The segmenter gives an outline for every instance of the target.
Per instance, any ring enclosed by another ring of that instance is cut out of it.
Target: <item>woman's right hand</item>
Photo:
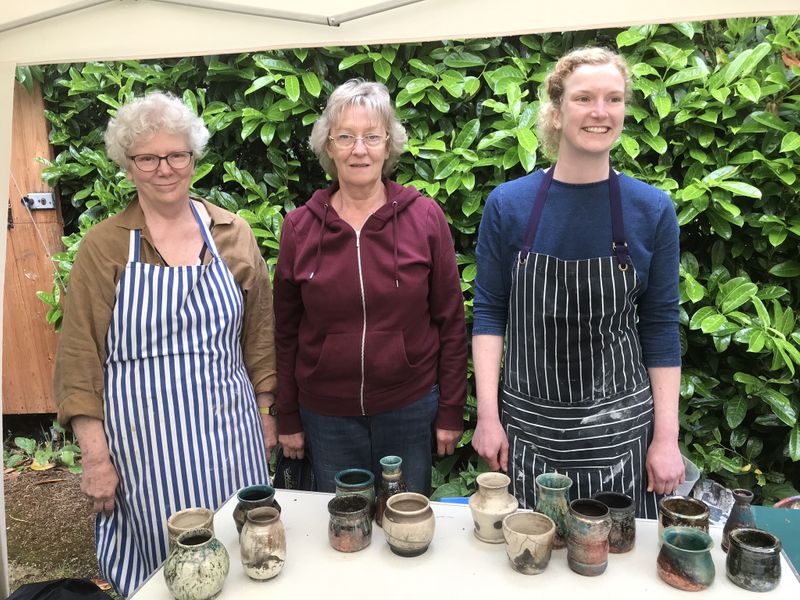
[[[501,470],[507,473],[508,467],[508,457],[509,445],[507,436],[502,425],[498,419],[479,418],[471,442],[474,448],[483,459],[486,460],[490,467],[494,471]]]
[[[119,478],[117,472],[109,458],[93,462],[82,461],[83,471],[81,482],[81,489],[90,501],[95,512],[102,512],[109,516],[115,507],[115,493],[119,483]]]
[[[288,458],[295,459],[302,459],[304,456],[304,432],[300,432],[292,434],[279,435],[278,440],[282,446],[284,455]]]

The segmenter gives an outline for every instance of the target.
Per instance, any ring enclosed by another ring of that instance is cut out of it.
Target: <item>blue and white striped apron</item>
[[[190,507],[206,507],[216,510],[241,487],[268,481],[267,460],[253,388],[247,374],[240,342],[244,305],[241,291],[217,250],[210,232],[191,202],[191,207],[212,258],[207,265],[163,267],[140,262],[140,230],[131,230],[128,264],[116,287],[115,304],[106,340],[104,425],[112,461],[120,479],[111,516],[99,514],[96,523],[97,554],[102,574],[118,592],[128,597],[166,558],[168,547],[166,520],[173,512]]]
[[[636,325],[636,300],[642,289],[627,251],[617,175],[610,169],[609,180],[612,220],[613,256],[567,261],[551,256],[530,252],[555,168],[546,173],[531,210],[525,241],[513,270],[502,390],[502,419],[509,441],[511,489],[524,508],[534,508],[536,501],[535,477],[540,473],[557,471],[572,478],[571,498],[590,497],[598,491],[616,491],[630,495],[636,504],[638,517],[657,518],[657,495],[646,492],[646,455],[653,429],[653,400]]]

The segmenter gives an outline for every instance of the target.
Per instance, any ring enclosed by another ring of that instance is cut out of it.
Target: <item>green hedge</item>
[[[707,472],[727,485],[753,488],[766,501],[797,493],[800,482],[800,435],[797,367],[800,363],[800,333],[795,317],[800,301],[798,246],[800,219],[797,178],[800,173],[800,39],[796,16],[488,39],[348,48],[305,49],[148,62],[129,61],[19,69],[18,78],[29,85],[36,78],[43,83],[56,158],[44,173],[47,181],[60,190],[68,228],[67,249],[59,258],[65,280],[81,236],[92,223],[119,210],[129,200],[133,187],[103,153],[101,136],[109,115],[132,95],[155,89],[173,91],[201,114],[213,134],[208,155],[200,163],[193,183],[198,193],[244,217],[252,227],[270,267],[274,266],[283,216],[326,182],[306,143],[309,133],[333,87],[351,76],[386,82],[409,132],[408,148],[395,175],[399,182],[412,184],[441,203],[452,226],[468,316],[471,320],[477,230],[486,196],[498,184],[544,165],[534,130],[539,85],[553,61],[573,47],[600,43],[623,51],[635,74],[634,93],[624,134],[613,152],[615,164],[629,174],[670,192],[681,223],[681,338],[684,356],[681,402],[682,448]],[[479,464],[469,445],[475,418],[475,400],[471,394],[466,414],[466,432],[457,455],[437,462],[434,479],[441,495],[462,495],[472,489]],[[56,327],[60,321],[59,288],[39,296],[52,307],[48,318]]]

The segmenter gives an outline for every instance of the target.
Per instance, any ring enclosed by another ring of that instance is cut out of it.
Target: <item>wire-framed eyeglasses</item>
[[[166,161],[168,165],[174,169],[183,169],[190,165],[193,155],[193,151],[176,151],[163,156],[151,154],[138,154],[127,157],[134,162],[138,169],[144,172],[152,172],[158,169],[162,160]]]
[[[361,141],[368,147],[375,148],[380,146],[386,142],[389,138],[389,134],[383,134],[371,133],[361,137],[348,134],[341,134],[334,136],[328,136],[328,139],[333,142],[336,147],[343,149],[349,149],[354,147],[357,141]]]

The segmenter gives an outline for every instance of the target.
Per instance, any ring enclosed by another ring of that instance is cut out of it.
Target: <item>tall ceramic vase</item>
[[[202,528],[184,532],[178,537],[175,547],[167,558],[163,571],[168,589],[176,600],[208,600],[216,597],[222,589],[230,567],[229,555],[222,543],[215,538],[211,530]]]
[[[733,490],[734,504],[726,521],[723,531],[721,546],[726,553],[729,548],[729,540],[731,531],[735,529],[744,528],[755,528],[756,526],[751,507],[751,503],[754,495],[750,490],[739,488]]]
[[[378,526],[381,526],[383,515],[386,505],[387,500],[393,495],[407,491],[402,471],[402,458],[398,456],[386,456],[379,460],[382,471],[382,478],[381,485],[376,500],[375,517],[375,521]]]
[[[471,496],[469,502],[474,524],[474,535],[482,541],[490,543],[504,543],[502,524],[504,518],[518,509],[518,500],[507,491],[511,479],[503,473],[487,472],[479,475],[476,481],[480,490]]]
[[[566,546],[567,531],[566,516],[569,511],[569,491],[572,485],[572,481],[568,476],[555,473],[543,473],[536,477],[537,499],[535,508],[537,512],[543,513],[552,519],[556,527],[556,534],[554,540],[554,548],[562,548]]]
[[[245,572],[251,579],[260,580],[270,579],[276,576],[282,569],[286,559],[286,539],[284,526],[280,519],[280,513],[274,507],[261,507],[250,510],[246,516],[246,520],[240,535],[240,549],[241,559]]]

